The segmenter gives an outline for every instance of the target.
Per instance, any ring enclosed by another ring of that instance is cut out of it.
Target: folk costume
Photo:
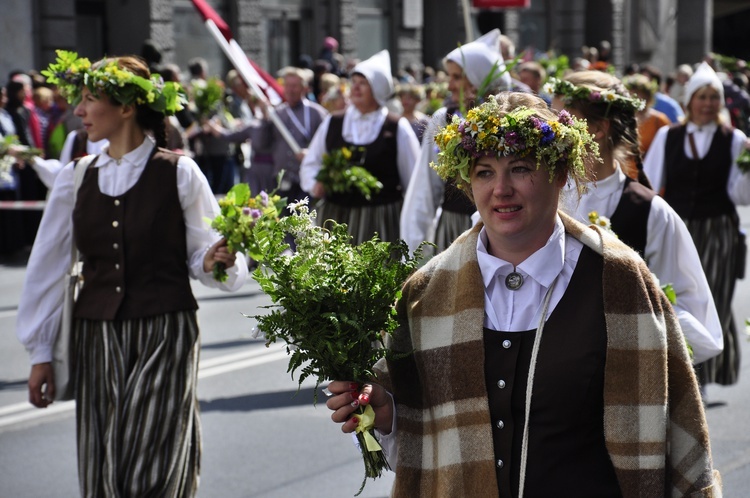
[[[404,191],[410,180],[419,150],[419,143],[407,119],[389,114],[385,103],[394,90],[390,67],[390,55],[386,49],[355,66],[351,74],[360,74],[367,79],[375,99],[380,107],[372,112],[363,113],[351,104],[343,112],[326,117],[314,135],[300,169],[300,183],[304,191],[311,192],[322,167],[323,155],[345,146],[353,152],[352,163],[362,165],[384,185],[380,193],[373,193],[369,201],[357,191],[345,193],[327,192],[326,197],[316,206],[319,223],[323,223],[329,219],[346,224],[355,244],[371,239],[376,232],[381,240],[394,242],[401,238],[399,223]]]
[[[674,310],[686,339],[692,348],[694,363],[700,363],[721,353],[723,346],[722,329],[707,280],[701,266],[699,257],[687,228],[678,215],[665,201],[651,190],[627,177],[618,165],[614,174],[587,185],[586,191],[579,201],[576,189],[569,185],[563,192],[562,210],[581,223],[589,224],[589,213],[593,212],[610,219],[612,231],[624,242],[639,253],[660,282],[672,284],[677,297]]]
[[[434,137],[438,130],[450,122],[454,114],[461,115],[457,106],[439,108],[434,114],[425,132],[418,160],[406,193],[400,221],[402,237],[413,252],[423,240],[436,243],[436,251],[440,252],[449,246],[456,237],[472,226],[471,217],[475,210],[472,203],[450,182],[444,182],[430,167],[430,163],[437,162],[438,150],[434,142]],[[453,62],[462,68],[467,78],[474,88],[497,91],[510,89],[510,75],[505,69],[500,48],[500,29],[494,29],[475,40],[451,51],[443,60]],[[457,101],[461,96],[452,96]]]
[[[720,496],[718,472],[713,471],[706,423],[696,382],[681,332],[670,305],[641,259],[627,246],[604,232],[595,232],[561,213],[550,241],[539,253],[564,255],[553,273],[526,276],[552,290],[547,313],[541,312],[539,330],[500,332],[491,328],[512,319],[490,310],[487,285],[498,278],[484,273],[482,224],[468,231],[407,281],[398,308],[401,325],[389,341],[389,347],[404,356],[377,364],[377,378],[395,398],[396,430],[388,436],[397,441],[397,458],[389,457],[397,472],[392,496],[516,496],[521,482],[526,496],[551,496],[566,492],[579,496]],[[598,311],[582,319],[567,305],[596,304]],[[540,336],[537,354],[528,343]],[[541,298],[524,307],[538,311]],[[532,366],[536,376],[528,375],[525,366]],[[508,361],[517,367],[502,371]]]
[[[750,205],[750,174],[739,171],[736,161],[744,146],[747,137],[741,131],[713,123],[700,126],[692,121],[685,124],[660,129],[644,161],[644,170],[652,182],[655,190],[663,193],[664,198],[684,220],[696,246],[716,306],[723,331],[724,349],[721,355],[696,366],[701,384],[714,383],[729,385],[737,382],[740,368],[740,349],[731,307],[736,280],[741,277],[739,269],[743,267],[745,258],[735,205]],[[687,83],[684,105],[689,104],[694,92],[708,85],[717,91],[723,101],[723,85],[714,71],[704,62]]]
[[[203,217],[214,218],[220,211],[205,177],[193,160],[156,147],[149,137],[141,145],[117,160],[109,156],[107,146],[88,169],[73,206],[74,162],[67,165],[59,174],[32,251],[19,306],[17,335],[31,355],[32,364],[49,362],[60,317],[63,289],[60,284],[70,262],[70,246],[74,240],[82,255],[85,284],[76,303],[72,350],[76,357],[75,392],[80,486],[83,497],[114,496],[193,496],[197,487],[201,444],[196,393],[199,346],[199,332],[196,315],[197,306],[188,281],[194,277],[207,286],[236,291],[247,276],[247,266],[239,263],[228,270],[229,279],[221,285],[202,269],[204,254],[220,237],[208,229]]]

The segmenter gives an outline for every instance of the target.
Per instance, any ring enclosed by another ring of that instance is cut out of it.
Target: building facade
[[[206,0],[224,17],[246,54],[271,72],[299,61],[304,55],[316,60],[325,37],[332,36],[340,42],[340,51],[346,59],[363,59],[384,48],[390,49],[394,71],[412,64],[439,67],[442,56],[461,43],[497,26],[514,40],[519,50],[530,48],[578,57],[582,46],[596,46],[604,39],[612,44],[611,60],[620,71],[629,62],[650,62],[669,72],[678,64],[698,62],[712,47],[712,28],[715,23],[750,13],[750,1],[716,0],[531,0],[529,9],[466,9],[470,0]],[[223,75],[230,65],[206,29],[190,0],[2,0],[4,8],[0,21],[0,82],[11,71],[45,67],[54,57],[55,48],[74,50],[92,59],[111,54],[140,53],[143,41],[150,38],[163,53],[165,62],[174,62],[185,69],[189,59],[200,55],[209,61],[209,73]],[[740,50],[749,45],[738,42],[748,35],[735,33],[728,46]]]

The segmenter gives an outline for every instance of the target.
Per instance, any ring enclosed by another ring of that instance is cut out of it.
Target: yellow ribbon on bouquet
[[[356,430],[357,433],[363,434],[364,439],[367,450],[371,452],[383,450],[375,437],[372,435],[371,430],[374,426],[375,414],[373,408],[367,404],[362,413],[358,414],[359,420]]]

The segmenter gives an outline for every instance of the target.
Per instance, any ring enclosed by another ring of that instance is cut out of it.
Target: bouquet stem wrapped
[[[309,211],[306,199],[289,206],[291,215],[265,227],[263,251],[258,260],[260,264],[252,276],[273,301],[268,314],[254,316],[269,344],[281,340],[287,343],[290,356],[288,371],[293,373],[300,368],[299,384],[309,377],[316,379],[316,388],[325,380],[352,380],[360,383],[372,381],[376,377],[372,367],[379,359],[390,355],[382,340],[396,328],[395,307],[404,281],[417,267],[422,257],[421,246],[411,257],[406,242],[390,243],[380,241],[377,236],[357,246],[352,245],[346,226],[328,221],[325,229],[313,223],[317,213]],[[365,466],[365,476],[360,493],[368,478],[376,478],[389,468],[381,448],[373,434],[374,411],[367,405],[355,413],[361,422],[356,431]],[[295,238],[297,249],[292,254],[284,240],[289,233]]]

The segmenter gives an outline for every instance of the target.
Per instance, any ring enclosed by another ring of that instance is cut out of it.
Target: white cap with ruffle
[[[462,68],[468,80],[476,89],[480,89],[484,81],[490,73],[495,65],[497,65],[496,73],[506,70],[500,48],[501,31],[496,28],[471,42],[463,45],[450,52],[443,60],[455,63]],[[490,83],[489,88],[496,88],[500,90],[510,90],[511,82],[509,73],[504,71],[502,75],[496,75]]]
[[[715,71],[708,63],[704,61],[699,66],[687,82],[684,93],[684,104],[687,108],[694,93],[705,86],[710,86],[718,92],[723,106],[724,96],[723,84]]]
[[[382,50],[368,59],[356,64],[350,74],[360,74],[366,78],[371,88],[373,96],[378,103],[382,106],[386,105],[387,100],[394,92],[394,87],[391,69],[391,62],[388,50]]]

